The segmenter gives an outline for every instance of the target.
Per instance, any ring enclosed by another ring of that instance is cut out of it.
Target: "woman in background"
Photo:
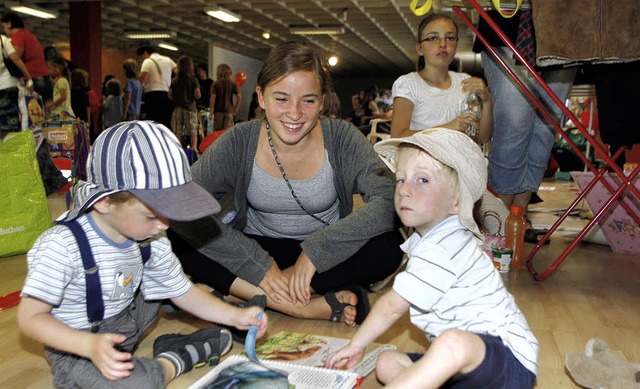
[[[194,69],[194,64],[191,58],[187,56],[181,56],[178,61],[178,74],[172,81],[168,93],[169,99],[173,101],[174,107],[171,121],[171,125],[174,133],[183,144],[183,148],[189,146],[193,151],[197,151],[197,134],[199,124],[197,114],[196,102],[201,96],[198,80],[196,79]],[[188,141],[184,141],[185,137]]]

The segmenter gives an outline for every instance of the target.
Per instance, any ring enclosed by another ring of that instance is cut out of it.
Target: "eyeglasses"
[[[448,36],[442,37],[434,35],[435,36],[429,36],[419,41],[419,43],[426,42],[429,44],[438,44],[443,40],[447,43],[454,44],[452,43],[457,43],[459,37],[455,36]]]

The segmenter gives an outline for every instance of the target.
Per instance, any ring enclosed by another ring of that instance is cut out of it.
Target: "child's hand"
[[[91,360],[105,378],[113,381],[121,379],[129,376],[134,365],[131,361],[132,353],[118,351],[115,347],[127,339],[124,335],[116,334],[97,334],[91,338],[92,340],[89,354]]]
[[[484,104],[490,101],[491,97],[490,93],[486,85],[482,79],[477,77],[471,77],[466,79],[461,82],[462,88],[463,93],[474,93],[478,95],[482,100]]]
[[[349,369],[357,364],[362,357],[364,353],[364,348],[349,344],[344,348],[334,353],[330,354],[327,358],[324,363],[324,367],[344,370]]]
[[[442,125],[442,127],[458,131],[465,133],[470,125],[475,127],[479,127],[479,119],[475,114],[471,113],[462,113],[450,122]]]
[[[263,336],[266,331],[268,319],[266,313],[263,314],[261,320],[257,320],[258,313],[262,311],[260,307],[252,306],[254,307],[242,308],[236,308],[240,311],[236,318],[237,320],[234,324],[235,327],[242,330],[246,330],[253,325],[259,326],[259,329],[256,337],[259,338]]]

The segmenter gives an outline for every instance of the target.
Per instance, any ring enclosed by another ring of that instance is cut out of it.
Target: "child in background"
[[[246,330],[252,325],[259,325],[258,337],[263,335],[267,325],[266,315],[258,321],[259,307],[239,308],[231,305],[193,285],[185,275],[164,233],[171,220],[190,221],[219,212],[220,207],[210,194],[192,181],[186,156],[174,135],[165,127],[154,122],[132,121],[109,128],[97,138],[88,158],[88,182],[79,184],[74,201],[74,207],[60,218],[61,222],[41,235],[27,255],[28,271],[17,316],[20,329],[27,335],[43,343],[54,374],[53,384],[57,387],[120,387],[124,388],[163,387],[174,378],[201,363],[216,363],[232,346],[231,333],[226,329],[206,328],[187,335],[174,334],[158,336],[153,345],[153,359],[134,357],[133,352],[144,332],[155,321],[162,299],[169,299],[178,307],[204,320],[217,322]]]
[[[106,87],[108,95],[103,104],[103,120],[105,128],[108,128],[122,121],[123,115],[123,102],[121,94],[121,83],[115,78],[107,81]]]
[[[197,114],[196,102],[201,96],[198,79],[197,81],[194,71],[194,64],[191,58],[187,56],[181,56],[178,61],[178,74],[172,81],[168,93],[169,99],[173,101],[174,109],[171,120],[171,124],[173,131],[182,143],[184,147],[190,146],[192,151],[197,151],[197,137],[199,124]],[[185,137],[189,141],[184,141]]]
[[[90,104],[89,97],[87,93],[88,81],[88,74],[85,70],[77,68],[72,71],[70,75],[71,87],[71,106],[77,118],[89,123],[90,115]]]
[[[45,107],[49,117],[62,116],[66,115],[75,116],[71,106],[71,95],[69,79],[70,79],[70,73],[67,66],[67,61],[61,57],[54,57],[47,60],[47,65],[51,76],[54,82],[53,95],[53,100],[46,103]]]
[[[142,86],[138,79],[139,71],[138,62],[131,58],[123,61],[123,69],[127,78],[127,81],[124,90],[124,109],[122,119],[125,121],[138,120],[140,117],[140,113],[142,94]]]
[[[334,368],[353,367],[361,357],[366,347],[386,331],[409,310],[412,323],[424,331],[431,344],[424,355],[407,354],[397,351],[386,351],[379,356],[376,368],[377,378],[389,388],[533,388],[537,372],[538,343],[513,298],[507,291],[498,272],[479,245],[482,237],[472,215],[473,204],[482,196],[486,186],[487,174],[483,155],[479,147],[464,133],[442,128],[423,130],[408,138],[390,139],[376,144],[374,148],[396,174],[395,208],[403,223],[416,230],[401,247],[409,257],[406,270],[398,274],[390,291],[381,296],[349,344],[326,359],[325,366]]]

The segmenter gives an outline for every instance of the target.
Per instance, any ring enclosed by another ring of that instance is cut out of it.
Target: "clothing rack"
[[[639,225],[640,217],[621,196],[627,190],[640,200],[640,190],[632,183],[640,172],[640,164],[627,177],[614,161],[624,150],[620,149],[612,159],[607,152],[593,137],[585,127],[555,94],[541,77],[527,62],[513,44],[486,12],[477,0],[464,0],[473,7],[518,59],[553,101],[576,126],[599,157],[605,164],[599,171],[562,129],[559,124],[555,122],[549,113],[515,74],[481,34],[459,5],[451,8],[483,43],[488,51],[504,69],[528,98],[536,107],[541,115],[553,126],[558,134],[564,139],[583,162],[589,171],[594,174],[594,179],[590,182],[532,250],[527,257],[526,265],[535,280],[542,281],[549,277],[561,264],[588,233],[591,229],[615,203],[620,204],[634,220]],[[568,216],[595,186],[599,181],[611,195],[602,208],[595,214],[593,219],[579,232],[577,236],[552,264],[541,273],[537,272],[533,263],[533,259],[538,251]],[[620,182],[615,188],[615,181],[603,178],[608,170],[612,170]]]

